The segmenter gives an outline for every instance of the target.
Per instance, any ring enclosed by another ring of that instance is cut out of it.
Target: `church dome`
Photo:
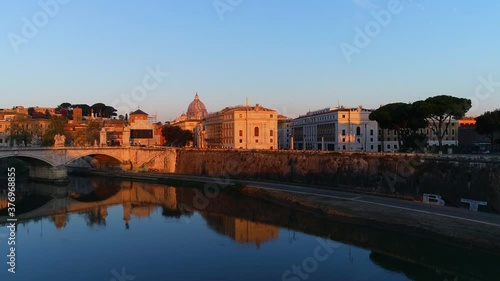
[[[189,104],[187,111],[187,118],[190,119],[201,119],[207,115],[207,111],[205,106],[201,100],[200,101],[199,97],[197,93],[196,94],[193,101]]]

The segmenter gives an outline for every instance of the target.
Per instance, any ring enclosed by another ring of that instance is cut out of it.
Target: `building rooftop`
[[[143,111],[139,109],[138,109],[135,111],[130,113],[130,115],[149,115]]]
[[[217,112],[211,113],[209,114],[212,115],[229,112],[236,111],[264,111],[275,112],[276,110],[271,109],[260,106],[262,105],[257,104],[254,106],[239,105],[237,106],[231,107],[227,107]]]
[[[347,108],[343,106],[339,106],[341,107],[331,107],[318,110],[314,111],[310,111],[304,115],[301,115],[296,119],[318,115],[331,112],[348,111],[356,111],[371,112],[374,110],[370,109],[366,109],[361,106],[360,106],[353,108]]]
[[[207,115],[207,111],[205,106],[203,102],[199,99],[198,93],[196,93],[196,94],[193,101],[189,104],[187,111],[187,119],[200,119],[200,120]]]

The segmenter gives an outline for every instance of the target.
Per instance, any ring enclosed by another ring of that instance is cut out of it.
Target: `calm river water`
[[[244,197],[233,191],[205,195],[197,189],[181,187],[177,188],[156,184],[97,178],[72,177],[70,185],[64,187],[35,183],[19,182],[18,187],[21,191],[16,196],[16,214],[19,220],[15,234],[15,274],[8,272],[9,251],[8,238],[10,234],[6,220],[6,194],[0,191],[0,265],[0,280],[70,280],[99,281],[182,280],[288,280],[292,281],[305,280],[380,280],[389,281],[412,280],[450,280],[500,280],[500,257],[447,246],[402,233],[319,218],[313,214],[292,210],[287,207],[253,198]]]

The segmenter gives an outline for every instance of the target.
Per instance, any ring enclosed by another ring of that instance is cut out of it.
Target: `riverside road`
[[[500,228],[500,216],[488,213],[471,211],[467,209],[453,207],[432,205],[419,202],[391,198],[339,191],[315,188],[311,187],[266,182],[242,180],[235,180],[218,178],[169,174],[164,178],[171,179],[219,184],[222,180],[226,184],[234,184],[239,183],[245,186],[250,187],[274,191],[286,192],[310,196],[357,202],[363,204],[367,204],[419,213],[427,214],[462,221],[466,221]]]

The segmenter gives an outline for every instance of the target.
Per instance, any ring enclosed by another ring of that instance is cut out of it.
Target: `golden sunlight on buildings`
[[[206,148],[252,149],[278,149],[278,133],[277,129],[278,121],[278,113],[274,110],[266,108],[256,103],[255,107],[248,105],[244,106],[228,107],[218,112],[213,113],[206,116],[203,122],[203,128],[198,133],[196,137],[202,145],[199,147]]]

